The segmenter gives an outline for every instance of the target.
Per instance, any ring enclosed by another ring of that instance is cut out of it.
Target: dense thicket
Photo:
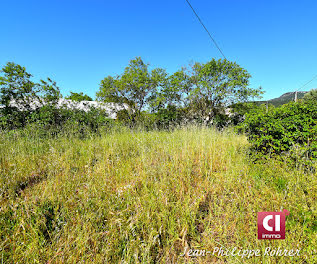
[[[307,100],[308,101],[293,102],[271,110],[267,112],[263,111],[248,113],[244,122],[241,126],[247,134],[252,145],[252,150],[257,153],[263,156],[274,156],[283,154],[287,154],[296,160],[311,160],[317,158],[317,104],[315,101]]]
[[[97,131],[99,127],[107,124],[110,122],[105,111],[94,108],[86,112],[82,110],[74,109],[69,109],[66,107],[57,107],[57,103],[62,96],[59,88],[55,82],[49,78],[42,80],[38,83],[32,81],[32,75],[26,71],[25,67],[9,62],[1,69],[0,84],[0,129],[9,130],[23,128],[31,124],[51,133],[58,133],[67,127],[77,127],[81,130]],[[69,98],[75,101],[91,100],[90,97],[81,93],[75,93],[71,92]]]

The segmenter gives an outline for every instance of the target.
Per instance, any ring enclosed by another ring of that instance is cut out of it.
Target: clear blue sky
[[[82,92],[94,96],[99,87],[100,80],[109,75],[120,74],[131,58],[140,56],[154,67],[162,67],[171,73],[193,61],[205,62],[213,58],[220,58],[219,52],[213,45],[187,4],[185,0],[136,1],[118,0],[111,1],[101,0],[12,0],[0,2],[0,62],[1,68],[8,60],[22,65],[37,78],[50,77],[56,81],[65,96],[69,91]],[[251,87],[257,87],[261,85],[266,92],[264,99],[276,97],[287,91],[294,91],[317,74],[317,0],[209,0],[191,0],[192,4],[228,59],[235,61],[251,73]],[[317,79],[304,89],[317,88]]]

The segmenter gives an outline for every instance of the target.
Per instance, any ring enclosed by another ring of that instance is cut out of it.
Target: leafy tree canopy
[[[83,92],[78,93],[74,92],[70,92],[70,95],[67,97],[65,98],[67,99],[79,102],[84,101],[93,101],[93,99],[89,96],[85,94],[83,94]]]
[[[195,63],[187,68],[183,68],[176,72],[170,76],[167,75],[166,71],[160,68],[149,70],[149,65],[144,63],[140,56],[130,61],[122,74],[114,77],[109,76],[102,80],[100,85],[100,89],[97,95],[98,100],[109,102],[114,102],[122,105],[127,104],[136,116],[146,109],[157,112],[170,106],[186,109],[187,118],[196,118],[202,120],[211,120],[221,113],[222,115],[226,107],[235,103],[244,102],[252,98],[259,97],[263,93],[261,88],[255,89],[249,87],[249,82],[250,74],[244,69],[236,63],[225,60],[217,60],[213,59],[206,63]]]
[[[0,72],[1,73],[0,80],[0,100],[1,104],[5,106],[5,110],[11,108],[11,102],[14,101],[20,105],[24,110],[32,110],[31,104],[37,101],[48,104],[55,104],[61,96],[59,88],[56,84],[57,83],[48,78],[47,77],[47,81],[41,80],[40,79],[40,83],[36,83],[31,80],[32,75],[26,71],[25,67],[19,65],[12,62],[8,62],[2,69]]]
[[[10,107],[10,102],[13,100],[22,104],[25,108],[30,109],[30,100],[34,98],[36,94],[38,87],[35,83],[29,79],[33,76],[24,69],[26,68],[12,62],[8,62],[2,69],[0,72],[2,76],[0,76],[0,96],[1,104],[5,106],[6,108]]]
[[[175,102],[191,109],[193,115],[199,118],[211,120],[219,113],[224,111],[224,108],[236,103],[248,101],[251,98],[258,97],[263,93],[261,88],[255,89],[249,87],[249,79],[251,76],[248,72],[236,63],[226,60],[217,60],[213,59],[206,63],[195,63],[188,68],[183,68],[172,75],[169,79],[169,84],[165,88],[164,93],[167,103]]]
[[[305,94],[303,98],[304,101],[309,101],[313,102],[317,104],[317,89],[312,89],[312,90]]]
[[[97,93],[97,99],[106,102],[113,102],[122,106],[129,105],[131,118],[134,118],[140,116],[141,112],[145,110],[150,110],[154,107],[158,92],[162,88],[160,88],[164,83],[167,74],[164,69],[158,68],[151,70],[149,68],[149,64],[144,63],[140,57],[131,60],[129,64],[125,69],[123,73],[114,77],[110,76],[103,79],[100,84],[100,89]]]

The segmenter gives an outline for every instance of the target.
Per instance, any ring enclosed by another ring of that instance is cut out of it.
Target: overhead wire
[[[193,7],[189,1],[190,0],[186,0],[186,1],[199,21],[200,23],[203,27],[216,47],[224,58],[225,60],[226,58],[226,57],[221,49],[217,43],[208,30],[202,21]]]
[[[221,49],[215,40],[212,36],[207,28],[204,24],[199,16],[189,1],[190,0],[186,0],[187,3],[192,10],[195,15],[202,26],[207,33],[214,44],[223,57],[226,59],[226,57]],[[295,96],[295,102],[297,99],[297,92],[304,88],[306,86],[310,83],[317,78],[317,75],[315,75],[312,79],[303,85],[298,89],[294,92]]]
[[[297,92],[303,88],[317,78],[317,75],[315,75],[312,79],[303,85],[298,89],[294,92]]]
[[[315,78],[316,80],[317,76],[316,74],[313,78],[303,85],[298,89],[294,92],[294,101],[297,102],[297,100],[298,94],[297,96],[298,91],[299,91],[314,80]]]

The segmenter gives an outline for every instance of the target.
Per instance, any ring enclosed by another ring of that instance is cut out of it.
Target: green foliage
[[[102,101],[119,103],[121,106],[128,105],[130,110],[125,114],[129,116],[128,120],[136,123],[143,110],[156,113],[158,123],[164,126],[168,123],[173,124],[177,118],[177,123],[181,122],[213,123],[222,126],[226,124],[228,120],[225,114],[225,109],[228,105],[240,102],[244,102],[250,98],[257,97],[262,93],[261,89],[253,89],[248,87],[250,75],[247,71],[234,62],[213,59],[206,63],[196,63],[188,69],[183,68],[172,75],[168,76],[165,70],[159,68],[149,71],[148,65],[143,62],[141,58],[132,59],[122,75],[114,77],[110,76],[101,81],[99,92],[97,94],[97,98]],[[175,110],[176,114],[171,114],[171,109]]]
[[[204,64],[196,63],[187,70],[183,68],[170,76],[162,68],[149,69],[149,64],[144,63],[142,58],[138,57],[130,61],[122,74],[114,77],[109,76],[102,80],[97,95],[97,99],[106,102],[116,103],[112,110],[117,112],[118,120],[130,126],[137,126],[146,124],[147,129],[151,126],[160,128],[188,123],[207,123],[222,127],[228,124],[229,120],[224,109],[230,104],[240,102],[261,94],[261,90],[248,88],[250,74],[236,63],[225,60],[212,60]],[[70,114],[56,108],[57,102],[62,96],[56,82],[48,78],[37,83],[31,81],[32,75],[26,72],[25,67],[9,62],[2,70],[3,76],[0,80],[2,109],[0,115],[0,125],[9,129],[20,128],[31,122],[35,122],[58,127],[64,123],[66,119],[71,120],[68,116],[76,116],[77,114]],[[75,101],[92,100],[88,95],[72,92],[67,98]],[[82,116],[89,115],[83,113],[77,123],[82,123]],[[34,102],[45,106],[41,110]],[[16,105],[11,104],[16,101]]]
[[[85,94],[83,94],[83,92],[78,93],[74,92],[70,92],[70,94],[66,99],[72,100],[77,102],[86,101],[93,101],[93,99],[89,96]]]
[[[118,104],[124,108],[129,107],[129,112],[126,113],[130,116],[129,120],[137,120],[143,110],[149,110],[154,103],[157,96],[157,92],[159,88],[163,83],[166,75],[165,70],[158,68],[149,71],[149,65],[144,63],[140,56],[130,61],[129,65],[125,69],[123,74],[115,77],[109,76],[102,80],[100,84],[100,89],[97,93],[97,99],[106,102],[113,102]]]
[[[184,68],[172,75],[169,80],[169,84],[164,91],[167,103],[172,100],[177,102],[184,106],[189,108],[189,119],[196,119],[204,120],[208,122],[219,120],[224,116],[225,108],[235,103],[247,101],[249,98],[258,97],[262,93],[261,89],[253,89],[248,87],[249,83],[250,74],[244,69],[236,63],[225,60],[217,60],[213,59],[206,63],[195,63],[188,69]]]
[[[45,81],[40,79],[40,83],[36,83],[31,80],[32,75],[26,71],[26,68],[12,62],[8,62],[1,70],[2,76],[0,76],[0,96],[2,107],[0,110],[0,129],[12,129],[24,127],[32,118],[37,111],[45,111],[46,107],[42,110],[38,110],[39,105],[43,105],[53,107],[57,104],[58,100],[61,96],[59,88],[56,83],[49,78]]]
[[[117,120],[125,124],[131,125],[133,124],[133,120],[128,110],[124,109],[123,109],[117,112]]]
[[[2,69],[0,72],[3,76],[0,76],[0,103],[8,110],[13,107],[10,104],[11,100],[21,104],[22,107],[26,110],[30,110],[32,101],[36,96],[38,85],[29,79],[33,76],[24,69],[26,68],[12,62],[8,62]]]
[[[0,76],[0,102],[6,110],[9,111],[13,109],[16,110],[30,111],[34,110],[34,102],[39,102],[37,103],[44,104],[55,105],[61,97],[61,94],[56,82],[47,77],[47,81],[41,80],[40,79],[40,83],[36,83],[31,80],[32,75],[26,71],[25,67],[19,65],[11,62],[9,62],[2,68],[1,72],[3,76]]]
[[[26,111],[20,111],[10,107],[11,108],[1,108],[0,111],[0,129],[5,130],[10,130],[24,127],[30,114],[30,112]]]
[[[166,128],[175,127],[179,126],[184,123],[185,115],[186,114],[185,109],[178,108],[174,105],[169,105],[165,108],[163,108],[159,109],[155,115],[156,121],[156,126],[159,128]]]
[[[113,121],[107,117],[107,113],[103,110],[95,108],[91,108],[90,111],[85,112],[85,111],[76,109],[58,108],[48,105],[46,105],[40,108],[39,108],[30,115],[28,120],[28,124],[34,124],[37,128],[47,132],[49,134],[62,134],[64,129],[67,133],[71,129],[74,133],[79,135],[84,136],[88,133],[94,133],[99,132],[99,130],[106,126],[109,126]]]
[[[264,104],[258,104],[255,102],[241,102],[243,103],[238,103],[231,105],[229,109],[230,113],[230,117],[229,122],[230,125],[236,126],[236,130],[239,132],[243,131],[244,126],[240,124],[246,119],[244,118],[248,115],[265,114],[266,112],[270,112],[275,108],[274,105],[269,103],[268,105]]]
[[[230,106],[230,112],[232,112],[232,115],[231,120],[233,125],[237,125],[244,121],[244,118],[247,113],[254,112],[258,110],[260,108],[254,103],[237,103]]]
[[[0,129],[6,130],[19,129],[32,124],[38,128],[49,133],[57,134],[67,127],[76,127],[80,134],[84,134],[88,131],[97,132],[101,126],[108,126],[109,122],[106,111],[94,108],[87,112],[80,110],[61,108],[57,108],[57,103],[62,96],[56,82],[49,78],[45,81],[40,79],[40,83],[34,83],[29,79],[33,76],[27,72],[25,68],[17,64],[9,62],[3,68],[1,72],[3,76],[0,76],[0,92],[2,108],[0,110]],[[92,100],[86,95],[75,93],[71,93],[71,98],[77,101],[84,100]]]
[[[279,155],[283,153],[290,152],[291,156],[297,159],[306,159],[308,160],[317,158],[317,105],[312,103],[295,103],[293,102],[271,110],[267,113],[263,112],[252,113],[248,114],[242,126],[249,137],[249,140],[252,144],[252,149],[262,155]]]
[[[48,105],[53,105],[53,106],[57,104],[59,100],[62,96],[60,92],[60,90],[55,81],[54,81],[49,78],[47,78],[47,81],[41,80],[40,81],[41,83],[40,98],[43,104]]]
[[[317,104],[317,89],[312,89],[312,90],[305,94],[303,98],[303,101],[306,101]]]

